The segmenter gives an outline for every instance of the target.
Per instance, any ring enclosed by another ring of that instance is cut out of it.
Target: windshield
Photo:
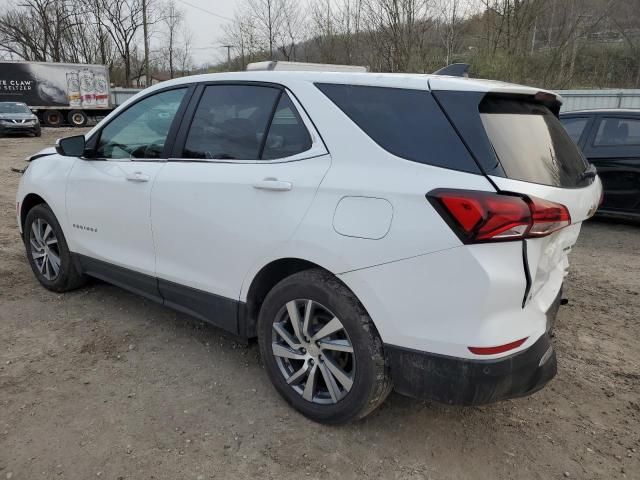
[[[31,112],[25,103],[20,103],[0,102],[0,113],[6,114],[7,113],[31,113]]]
[[[480,114],[484,127],[499,160],[508,178],[547,185],[563,187],[576,187],[585,185],[591,182],[593,178],[583,175],[588,165],[581,152],[571,139],[556,116],[544,105],[531,102],[506,98],[487,97],[480,103]]]

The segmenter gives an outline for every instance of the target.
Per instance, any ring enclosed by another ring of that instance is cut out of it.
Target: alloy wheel
[[[41,218],[36,218],[32,223],[29,236],[30,250],[33,259],[37,269],[46,280],[53,281],[59,276],[61,269],[61,263],[57,237],[51,225]]]
[[[288,302],[277,315],[272,327],[272,351],[279,369],[288,385],[306,400],[318,404],[335,404],[344,398],[352,388],[355,377],[355,358],[353,345],[341,321],[328,309],[319,303],[308,299],[296,299]]]

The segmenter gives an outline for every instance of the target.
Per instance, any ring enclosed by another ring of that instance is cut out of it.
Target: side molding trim
[[[72,259],[83,273],[119,287],[218,327],[234,335],[245,339],[251,336],[251,332],[247,331],[246,318],[246,303],[193,288],[148,275],[83,255],[72,253]]]

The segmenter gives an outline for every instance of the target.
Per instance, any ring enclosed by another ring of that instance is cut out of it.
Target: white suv
[[[17,197],[17,215],[32,269],[44,287],[60,292],[79,287],[88,276],[100,278],[213,324],[243,338],[258,338],[264,365],[278,392],[301,413],[319,422],[338,423],[363,417],[381,404],[390,391],[452,404],[476,405],[533,393],[549,381],[557,370],[549,333],[560,301],[568,254],[578,236],[582,222],[594,213],[601,195],[601,183],[557,120],[560,98],[546,91],[495,82],[429,75],[262,71],[194,76],[165,82],[145,90],[112,113],[86,135],[61,139],[55,148],[35,154],[21,181]]]

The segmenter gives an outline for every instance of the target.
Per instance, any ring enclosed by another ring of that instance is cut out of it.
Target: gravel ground
[[[104,478],[109,479],[313,478],[458,479],[640,478],[640,227],[589,221],[571,257],[572,267],[565,293],[571,302],[559,312],[555,342],[559,359],[559,375],[549,386],[533,396],[479,408],[449,408],[392,394],[382,408],[363,421],[341,427],[325,427],[308,421],[286,406],[270,385],[260,362],[257,345],[241,346],[216,329],[98,281],[70,294],[58,295],[41,288],[28,267],[14,218],[15,192],[20,177],[9,168],[24,166],[23,158],[76,129],[44,130],[42,138],[0,138],[0,479]]]

